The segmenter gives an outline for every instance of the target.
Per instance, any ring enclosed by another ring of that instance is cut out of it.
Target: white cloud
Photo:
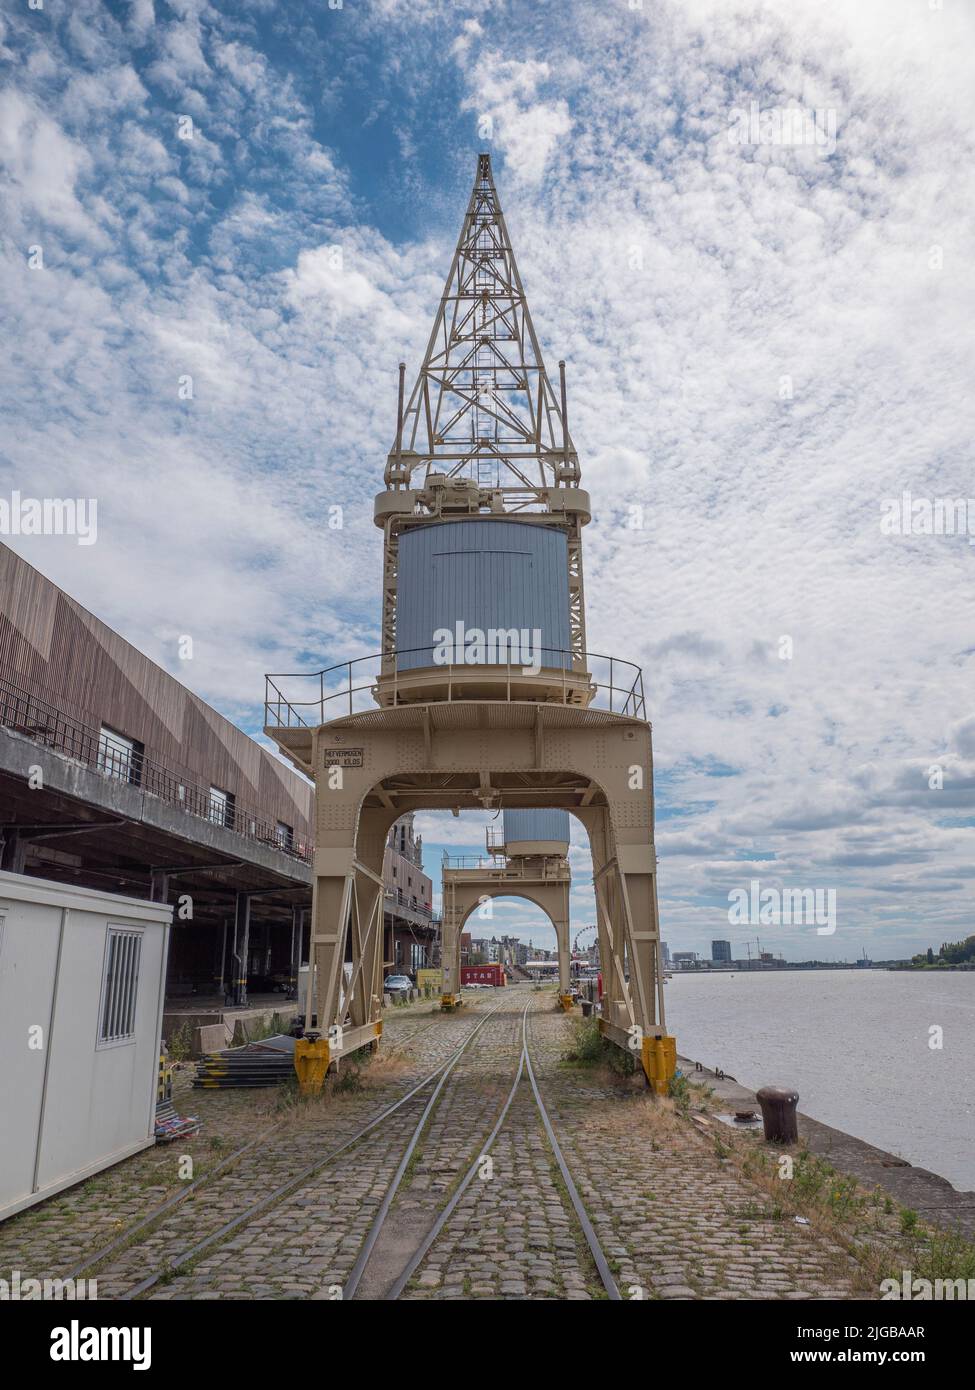
[[[32,561],[155,657],[169,662],[173,633],[192,623],[199,656],[182,678],[229,710],[257,705],[263,670],[315,666],[376,647],[381,539],[370,517],[394,423],[396,362],[419,363],[460,221],[482,114],[494,118],[495,174],[546,357],[568,359],[571,424],[596,514],[584,537],[590,645],[642,664],[656,740],[663,933],[674,948],[727,934],[727,890],[757,872],[795,885],[838,886],[842,924],[823,952],[896,954],[972,930],[973,678],[969,547],[964,538],[881,535],[884,497],[968,495],[975,424],[969,345],[975,266],[967,248],[972,197],[972,12],[903,2],[798,7],[783,0],[684,0],[648,6],[551,6],[449,6],[391,0],[351,16],[320,46],[301,9],[278,17],[298,54],[262,51],[256,6],[227,17],[194,0],[160,24],[150,3],[131,5],[122,24],[86,0],[22,64],[0,98],[8,253],[0,261],[9,350],[0,369],[13,410],[3,453],[4,485],[100,497],[100,542],[86,551],[43,541],[21,547]],[[730,112],[747,101],[836,108],[836,151],[731,144]],[[573,830],[574,915],[592,921],[585,837]],[[429,839],[471,844],[470,823],[437,821]],[[193,113],[200,135],[190,150],[174,136],[177,113]],[[26,247],[44,244],[46,271],[26,270]],[[346,509],[341,533],[322,524],[333,504]],[[931,764],[944,764],[944,789],[927,786]],[[383,143],[416,156],[383,164]],[[643,530],[625,527],[630,506],[643,507]],[[194,400],[179,400],[178,380],[193,375]],[[448,47],[457,85],[441,81]],[[359,146],[348,125],[359,100]]]
[[[94,243],[104,243],[101,230],[85,210],[76,192],[77,182],[91,166],[90,156],[80,143],[68,137],[57,123],[13,87],[0,94],[0,164],[9,195],[17,201],[8,206],[8,215],[20,237],[45,223],[69,234]],[[22,216],[15,219],[18,208]]]

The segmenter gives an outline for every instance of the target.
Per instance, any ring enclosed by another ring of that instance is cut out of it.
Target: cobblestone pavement
[[[481,1166],[486,1175],[475,1177],[445,1228],[414,1277],[404,1297],[457,1299],[480,1298],[548,1298],[589,1299],[601,1285],[562,1185],[527,1079],[523,1077],[502,1129],[490,1152],[491,1167]]]
[[[166,1285],[150,1295],[155,1298],[289,1298],[315,1296],[329,1301],[341,1299],[343,1286],[431,1092],[430,1087],[297,1191]],[[414,1160],[411,1196],[426,1190],[432,1221],[437,1197],[458,1167],[464,1168],[474,1156],[474,1147],[489,1130],[490,1119],[509,1087],[518,1045],[518,1016],[505,1006],[497,1016],[488,1016],[480,1033],[449,1075],[425,1135],[430,1136]],[[470,1016],[455,1018],[462,1037],[472,1029]],[[328,1148],[344,1136],[330,1128]]]
[[[0,1224],[0,1269],[20,1269],[24,1277],[49,1278],[61,1276],[107,1245],[181,1189],[188,1180],[179,1174],[183,1158],[192,1158],[194,1179],[207,1174],[239,1147],[271,1130],[269,1138],[166,1215],[161,1225],[97,1271],[100,1297],[114,1297],[167,1259],[173,1257],[280,1184],[317,1155],[336,1146],[400,1096],[454,1050],[492,1000],[478,1000],[460,1015],[443,1015],[432,1005],[389,1011],[381,1058],[366,1068],[367,1085],[361,1092],[334,1092],[304,1107],[290,1104],[279,1090],[191,1090],[192,1069],[177,1074],[175,1099],[179,1113],[197,1115],[204,1121],[202,1133],[193,1139],[151,1148]]]
[[[456,1050],[482,1017],[485,1023],[450,1074],[413,1155],[355,1296],[383,1299],[485,1143],[509,1092],[520,1057],[522,1012],[528,1006],[528,1037],[536,1077],[570,1171],[625,1299],[819,1299],[864,1296],[857,1258],[828,1231],[782,1215],[763,1188],[743,1171],[739,1135],[727,1141],[647,1093],[638,1078],[616,1079],[608,1069],[566,1062],[576,1024],[554,1009],[554,994],[523,986],[473,999],[459,1015],[443,1015],[429,1002],[389,1012],[380,1056],[363,1068],[361,1090],[330,1087],[321,1099],[299,1105],[279,1092],[182,1091],[177,1108],[205,1119],[204,1133],[189,1143],[151,1149],[0,1226],[0,1266],[38,1278],[61,1276],[178,1190],[180,1155],[192,1155],[198,1178],[243,1143],[271,1130],[265,1139],[95,1270],[100,1298],[116,1298],[346,1140]],[[524,1076],[493,1149],[405,1290],[406,1299],[592,1299],[606,1296],[561,1179],[527,1080]],[[432,1089],[428,1087],[362,1140],[258,1216],[155,1285],[147,1296],[159,1299],[314,1299],[337,1302]]]
[[[624,1299],[831,1299],[854,1297],[854,1260],[844,1248],[805,1225],[773,1217],[767,1197],[709,1137],[634,1086],[623,1087],[601,1073],[567,1066],[562,1059],[570,1044],[572,1023],[557,1013],[538,1011],[529,1016],[529,1043],[538,1083],[564,1155]],[[493,1177],[473,1181],[404,1295],[409,1298],[580,1299],[605,1296],[555,1166],[528,1083],[524,1078],[492,1153]]]
[[[617,1267],[617,1280],[625,1296],[645,1298],[847,1298],[853,1294],[849,1257],[839,1246],[821,1239],[809,1226],[762,1218],[771,1203],[728,1157],[720,1157],[712,1141],[640,1092],[628,1099],[613,1098],[612,1082],[587,1086],[558,1063],[566,1032],[537,1027],[531,1045],[539,1057],[540,1086],[565,1157],[607,1256]]]

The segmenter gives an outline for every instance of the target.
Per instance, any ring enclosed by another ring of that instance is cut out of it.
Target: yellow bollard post
[[[316,1039],[304,1038],[296,1041],[294,1055],[294,1064],[301,1094],[306,1095],[320,1093],[328,1069],[330,1058],[328,1039],[320,1038]]]
[[[645,1073],[655,1093],[663,1095],[667,1094],[670,1082],[676,1071],[676,1039],[670,1035],[660,1038],[644,1037],[642,1041],[641,1058]]]

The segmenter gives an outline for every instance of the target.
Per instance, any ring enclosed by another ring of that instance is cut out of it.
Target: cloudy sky
[[[0,24],[3,313],[1,495],[98,498],[98,540],[10,537],[15,549],[138,646],[249,730],[259,729],[264,672],[323,666],[377,649],[382,541],[370,513],[393,434],[397,361],[418,366],[473,176],[476,151],[488,149],[547,362],[568,359],[572,430],[595,509],[585,551],[589,644],[642,664],[655,737],[662,927],[671,948],[707,950],[712,937],[731,937],[737,955],[756,929],[728,927],[728,892],[748,884],[836,890],[837,932],[764,927],[762,942],[794,958],[898,955],[975,931],[975,548],[967,534],[901,534],[881,521],[906,491],[923,502],[969,497],[975,539],[972,364],[975,11],[963,0],[649,0],[344,1],[50,0],[10,7]],[[423,826],[434,876],[442,844],[476,848],[480,829],[432,816]],[[594,920],[582,836],[573,849],[575,924]],[[490,925],[545,939],[538,915],[510,902]],[[178,660],[179,635],[194,636],[193,661]],[[343,529],[327,529],[332,506],[343,507]]]

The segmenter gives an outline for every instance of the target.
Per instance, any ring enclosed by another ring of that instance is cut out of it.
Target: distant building
[[[730,963],[732,958],[731,953],[731,943],[726,940],[713,940],[711,944],[711,958],[713,962]]]
[[[669,947],[667,943],[661,940],[661,952],[663,964],[668,966],[671,962],[671,959]]]
[[[757,957],[737,958],[730,962],[741,971],[761,969],[761,970],[786,968],[789,964],[783,957],[778,957],[770,952],[761,952]]]
[[[557,960],[537,958],[529,958],[526,962],[524,968],[531,977],[536,980],[557,978],[559,965]]]
[[[696,952],[692,951],[674,952],[672,959],[674,965],[681,969],[686,969],[695,967],[698,962],[698,956]]]
[[[409,812],[395,822],[388,833],[383,866],[384,892],[384,921],[386,940],[384,965],[398,972],[414,972],[431,964],[436,928],[432,907],[432,881],[422,870],[422,839],[414,831],[414,813]]]

